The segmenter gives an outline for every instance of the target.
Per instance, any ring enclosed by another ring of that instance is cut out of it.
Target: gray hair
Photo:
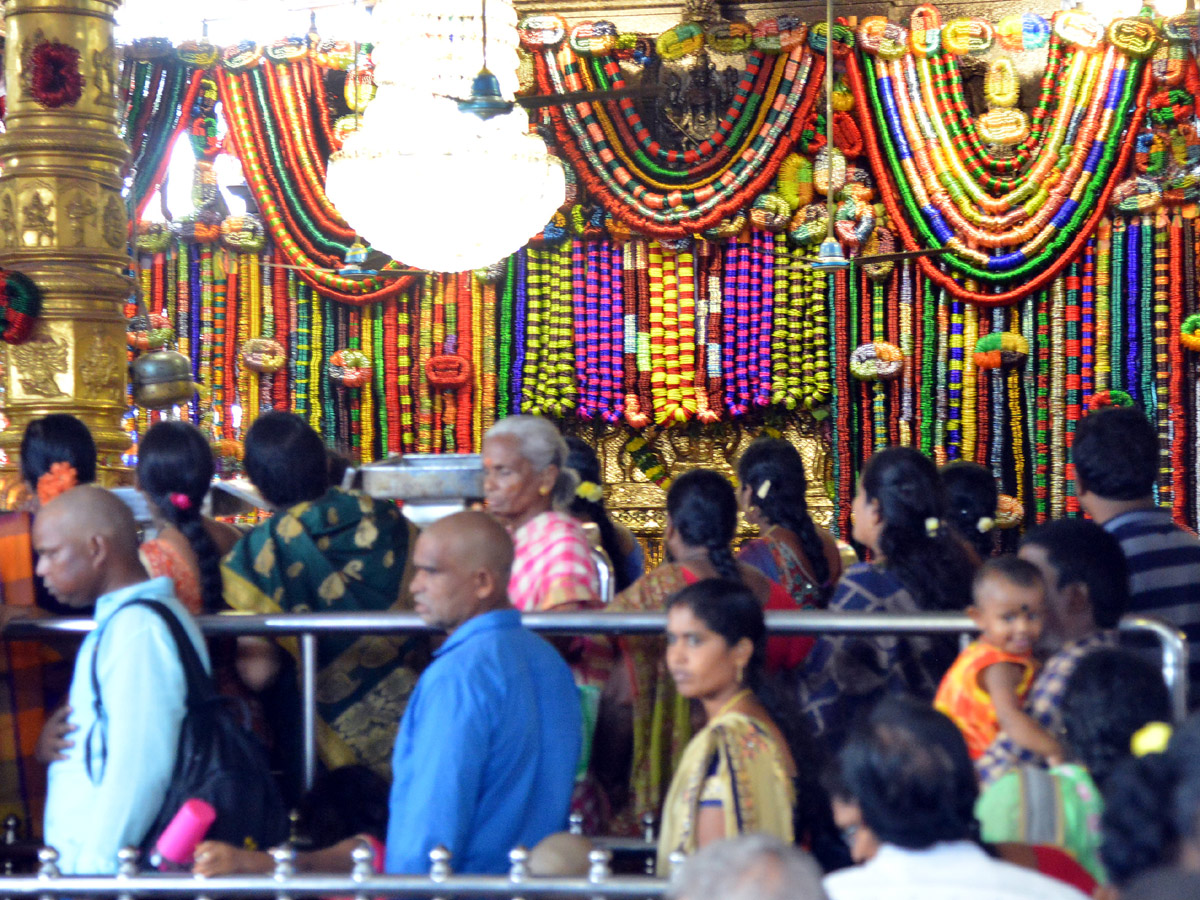
[[[549,420],[538,416],[521,414],[510,416],[496,422],[484,435],[484,442],[493,437],[511,437],[516,441],[520,455],[530,463],[536,473],[541,473],[552,465],[558,467],[558,475],[551,493],[551,499],[555,507],[561,509],[570,503],[579,482],[578,474],[566,465],[569,450],[564,438],[556,426]]]
[[[686,860],[670,890],[669,897],[673,900],[695,900],[712,897],[722,900],[828,900],[822,884],[822,869],[809,854],[770,835],[760,833],[714,842]]]

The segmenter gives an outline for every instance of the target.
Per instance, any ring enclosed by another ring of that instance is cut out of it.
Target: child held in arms
[[[935,698],[935,707],[951,718],[963,733],[973,761],[981,756],[1002,728],[1016,743],[1056,764],[1062,761],[1063,750],[1055,738],[1023,710],[1023,702],[1038,668],[1032,652],[1042,632],[1045,604],[1045,588],[1038,568],[1017,556],[989,559],[979,570],[973,582],[973,604],[967,611],[981,631],[979,639],[970,644],[959,656],[943,678]]]

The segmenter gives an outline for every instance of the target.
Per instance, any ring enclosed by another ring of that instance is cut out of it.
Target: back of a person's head
[[[1154,427],[1141,410],[1133,407],[1106,407],[1088,414],[1077,423],[1071,450],[1071,457],[1080,488],[1107,500],[1138,500],[1152,495],[1159,469],[1159,439]]]
[[[682,474],[673,481],[667,493],[667,510],[671,524],[687,546],[708,549],[710,559],[721,577],[737,581],[741,576],[734,562],[730,545],[736,530],[738,509],[736,495],[728,479],[718,472],[707,469],[693,469]]]
[[[912,698],[898,696],[886,698],[853,731],[840,753],[839,766],[845,791],[859,804],[865,825],[873,831],[880,841],[911,849],[924,849],[938,842],[969,839],[975,836],[974,806],[978,791],[975,773],[962,733],[946,715]]]
[[[1156,867],[1175,865],[1185,845],[1200,848],[1200,715],[1194,715],[1175,729],[1164,752],[1150,752],[1140,757],[1130,757],[1118,765],[1105,785],[1100,857],[1111,879],[1116,885],[1125,885],[1139,875]]]
[[[48,472],[54,463],[66,463],[74,468],[76,480],[80,484],[95,482],[96,475],[97,453],[94,441],[86,425],[76,417],[66,414],[52,414],[29,423],[23,435],[20,450],[20,467],[22,478],[27,484],[36,487],[39,479]]]
[[[247,475],[266,501],[279,508],[286,508],[306,500],[315,500],[324,495],[329,486],[326,448],[319,435],[300,417],[290,412],[270,411],[257,418],[246,435],[244,463]]]
[[[213,455],[208,443],[199,429],[185,421],[160,421],[150,427],[138,445],[137,478],[139,488],[157,505],[166,510],[171,506],[169,495],[179,493],[184,494],[198,511],[209,489],[215,470]]]
[[[575,471],[581,481],[597,484],[602,483],[602,476],[599,458],[594,448],[582,439],[574,435],[565,435],[564,440],[568,449],[565,466]]]
[[[763,436],[754,440],[738,460],[737,472],[739,484],[749,489],[749,503],[756,508],[767,523],[789,529],[799,538],[817,584],[823,584],[828,580],[829,568],[824,549],[807,507],[807,477],[803,461],[796,447],[787,440]]]
[[[1111,648],[1102,648],[1089,653],[1080,660],[1066,682],[1061,703],[1061,713],[1068,746],[1101,789],[1118,763],[1130,756],[1130,740],[1138,730],[1150,722],[1168,720],[1170,716],[1170,698],[1161,671],[1149,662],[1127,651]]]
[[[1096,626],[1105,629],[1115,628],[1129,604],[1129,573],[1125,556],[1118,541],[1103,528],[1090,520],[1075,518],[1054,520],[1038,526],[1026,534],[1021,546],[1036,546],[1043,549],[1050,564],[1058,573],[1058,584],[1048,586],[1062,590],[1072,584],[1082,583],[1086,587]]]
[[[667,895],[674,900],[811,900],[826,900],[821,869],[811,856],[793,845],[786,844],[774,836],[759,833],[712,842],[687,859]]]
[[[957,460],[944,464],[938,471],[946,496],[945,521],[984,558],[991,554],[994,544],[993,530],[999,495],[996,479],[990,470],[977,463],[965,460]]]
[[[931,610],[959,610],[967,605],[973,566],[963,545],[941,525],[945,510],[945,494],[934,463],[916,450],[908,447],[891,447],[877,452],[867,461],[858,483],[868,501],[876,503],[883,523],[878,545],[887,566],[913,595],[920,608]]]

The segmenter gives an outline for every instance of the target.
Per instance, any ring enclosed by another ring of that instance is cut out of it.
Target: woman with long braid
[[[807,506],[807,480],[801,455],[790,442],[778,438],[762,437],[754,440],[738,461],[739,502],[748,522],[759,529],[759,537],[746,542],[738,552],[738,560],[754,567],[787,590],[798,608],[823,608],[842,573],[842,562],[836,538],[813,522]]]
[[[870,562],[851,565],[840,579],[830,603],[831,611],[911,613],[927,611],[960,611],[967,606],[975,567],[964,545],[945,524],[945,495],[934,463],[913,448],[895,447],[876,452],[864,466],[852,506],[853,537],[873,554]],[[956,657],[954,641],[915,636],[827,635],[820,638],[805,663],[800,684],[800,699],[812,729],[833,748],[839,747],[849,725],[887,693],[908,693],[931,700],[942,676]]]
[[[621,826],[635,827],[645,812],[656,813],[680,753],[691,736],[689,705],[677,693],[663,662],[663,637],[624,637],[619,644],[622,655],[607,686],[601,726],[597,728],[596,770],[609,793],[614,810],[625,810],[631,818],[618,820]],[[619,594],[608,608],[614,611],[664,611],[671,596],[697,581],[718,577],[745,586],[766,610],[796,608],[788,592],[753,568],[735,561],[731,547],[737,524],[737,500],[731,482],[715,471],[700,469],[687,472],[674,480],[668,492],[664,541],[666,561]],[[775,638],[767,641],[766,665],[769,672],[799,666],[813,642],[806,638]]]
[[[198,429],[183,421],[161,421],[151,427],[139,443],[137,482],[148,503],[159,534],[141,546],[142,561],[151,576],[167,575],[174,582],[178,598],[193,614],[212,613],[224,608],[220,559],[242,537],[237,529],[202,516],[201,507],[214,476],[214,461],[210,447]]]

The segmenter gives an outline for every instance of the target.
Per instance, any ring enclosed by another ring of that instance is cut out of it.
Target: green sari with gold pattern
[[[411,611],[409,560],[417,532],[396,506],[335,487],[318,500],[297,504],[251,530],[224,559],[222,566],[225,600],[235,611],[264,614],[278,613]],[[400,718],[422,668],[428,659],[428,640],[423,636],[329,634],[319,639],[317,693],[318,745],[322,761],[328,768],[363,763],[389,778],[391,753]],[[290,652],[298,657],[298,640],[290,638],[279,641]]]

